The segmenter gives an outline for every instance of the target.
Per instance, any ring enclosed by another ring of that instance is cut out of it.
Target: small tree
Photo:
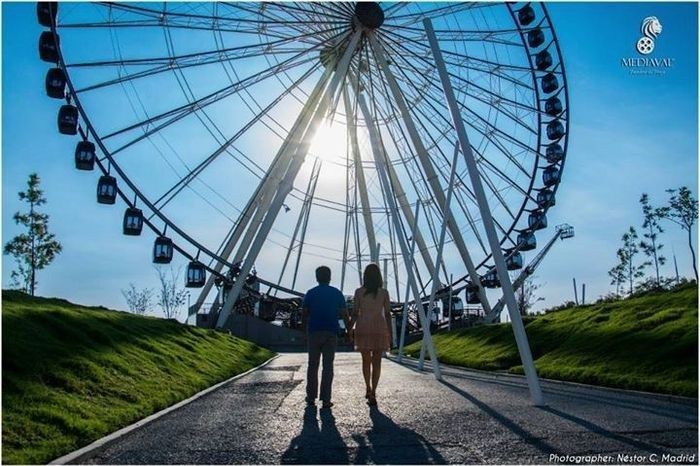
[[[647,194],[643,193],[640,199],[644,220],[642,227],[644,227],[643,240],[638,244],[644,254],[650,258],[650,263],[654,265],[656,281],[656,287],[661,287],[661,280],[659,266],[665,264],[666,259],[661,253],[663,245],[659,240],[659,235],[664,232],[659,223],[659,222],[666,214],[668,208],[654,208],[649,203],[649,198]]]
[[[622,235],[623,246],[617,252],[619,264],[624,273],[629,286],[628,290],[630,295],[634,293],[634,281],[644,276],[644,270],[650,263],[644,262],[635,266],[635,256],[639,253],[638,242],[637,244],[638,236],[634,227],[630,227],[628,231]]]
[[[12,285],[25,291],[33,296],[37,285],[36,272],[48,266],[62,250],[61,244],[55,239],[55,235],[48,232],[48,225],[49,215],[40,212],[36,209],[47,202],[40,188],[40,177],[35,173],[29,174],[27,190],[18,193],[20,200],[29,204],[29,212],[25,213],[16,212],[13,216],[15,223],[26,228],[26,233],[21,233],[4,245],[4,253],[12,256],[18,264],[18,270],[11,272]]]
[[[624,290],[623,287],[625,283],[626,279],[625,270],[624,264],[620,263],[608,271],[608,275],[612,278],[610,284],[616,286],[616,296],[619,297]]]
[[[125,299],[130,312],[139,315],[143,315],[146,313],[153,303],[153,295],[154,291],[149,288],[140,289],[139,291],[133,283],[129,283],[129,289],[122,289],[121,292]]]
[[[521,315],[527,315],[529,311],[537,302],[544,301],[544,298],[536,295],[536,291],[541,288],[540,284],[535,282],[535,276],[529,276],[525,280],[520,288],[515,291],[516,302],[517,302]]]
[[[161,308],[166,319],[175,319],[179,316],[182,306],[185,304],[188,292],[187,290],[178,286],[180,274],[180,268],[176,273],[171,267],[168,274],[163,268],[155,267],[158,273],[160,284],[159,294],[157,303]]]
[[[693,241],[692,228],[698,217],[698,202],[692,195],[691,191],[684,186],[677,189],[670,189],[666,191],[671,195],[668,207],[664,212],[664,218],[669,220],[678,225],[687,232],[688,244],[691,254],[693,268],[696,281],[698,280],[698,273],[694,248],[692,242]]]

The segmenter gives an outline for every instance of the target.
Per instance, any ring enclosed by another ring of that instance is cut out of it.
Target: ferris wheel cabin
[[[107,205],[115,204],[117,193],[117,180],[112,176],[108,175],[104,175],[99,178],[97,189],[97,202],[101,204],[109,204]]]
[[[555,195],[551,190],[547,189],[543,189],[538,192],[537,197],[537,203],[540,208],[545,209],[551,207],[555,205]]]
[[[512,253],[506,257],[506,266],[508,270],[520,270],[523,266],[523,258],[521,253],[516,251],[516,252]]]
[[[46,27],[52,27],[55,23],[58,7],[58,2],[37,2],[37,19],[40,25]]]
[[[564,151],[562,147],[557,143],[553,143],[555,144],[551,144],[547,147],[545,157],[549,163],[554,164],[559,162],[563,159],[564,155]]]
[[[517,237],[517,246],[520,251],[528,251],[536,249],[537,245],[536,238],[534,232],[530,231],[524,231],[519,233]]]
[[[481,277],[480,281],[485,288],[496,288],[500,287],[500,281],[496,270],[491,270]]]
[[[526,26],[530,24],[534,21],[536,16],[534,10],[530,5],[526,5],[525,7],[521,8],[518,12],[518,20],[522,26]]]
[[[134,207],[128,207],[125,211],[123,221],[123,234],[130,236],[138,236],[141,234],[143,227],[143,215],[142,210]]]
[[[200,288],[204,286],[206,281],[206,269],[204,265],[198,261],[194,260],[189,263],[187,267],[186,280],[185,286],[189,288]]]
[[[466,288],[466,302],[469,304],[482,304],[479,296],[479,287],[476,285],[470,283]]]
[[[76,169],[89,171],[93,170],[96,156],[95,149],[95,145],[89,141],[79,141],[75,150],[75,165]]]
[[[62,106],[59,111],[57,120],[59,132],[66,135],[77,135],[78,117],[78,111],[76,107],[72,105],[67,104]]]
[[[559,83],[556,75],[552,73],[547,73],[542,79],[541,84],[541,88],[543,92],[547,94],[551,94],[559,88]]]
[[[528,218],[528,225],[531,230],[539,230],[547,228],[547,220],[546,215],[543,211],[538,210],[531,212]]]
[[[58,48],[60,43],[60,39],[58,35],[54,35],[51,31],[45,31],[41,33],[39,40],[39,51],[40,59],[46,62],[53,63],[57,63],[59,60],[59,55]]]
[[[67,82],[65,74],[61,68],[50,68],[47,72],[45,83],[46,92],[48,97],[59,99],[65,98],[65,87]]]
[[[169,238],[163,235],[162,235],[155,239],[153,250],[153,263],[160,264],[168,264],[172,261],[174,249],[173,241]]]

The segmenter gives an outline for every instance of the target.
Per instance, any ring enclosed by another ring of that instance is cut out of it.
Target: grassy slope
[[[698,291],[696,286],[690,286],[673,292],[662,292],[610,303],[582,306],[551,313],[526,321],[526,328],[538,371],[542,377],[615,387],[698,397]],[[512,372],[522,372],[520,362],[510,324],[497,324],[438,334],[434,337],[439,359],[446,363],[487,370],[508,370]],[[420,348],[418,341],[407,348],[409,354],[416,356]]]
[[[81,307],[59,299],[32,298],[16,292],[3,291],[2,326],[2,463],[44,463],[181,400],[211,385],[252,368],[272,356],[271,352],[246,341],[218,332],[185,326],[178,323],[97,308]]]

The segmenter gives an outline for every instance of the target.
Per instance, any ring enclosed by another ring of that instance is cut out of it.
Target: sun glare
[[[345,126],[340,123],[323,122],[318,129],[312,141],[309,151],[311,155],[327,160],[336,160],[339,158],[345,158],[347,141]]]

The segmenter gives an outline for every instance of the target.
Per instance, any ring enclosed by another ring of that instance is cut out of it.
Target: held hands
[[[354,329],[349,329],[347,332],[346,337],[347,343],[352,344],[354,341]]]

